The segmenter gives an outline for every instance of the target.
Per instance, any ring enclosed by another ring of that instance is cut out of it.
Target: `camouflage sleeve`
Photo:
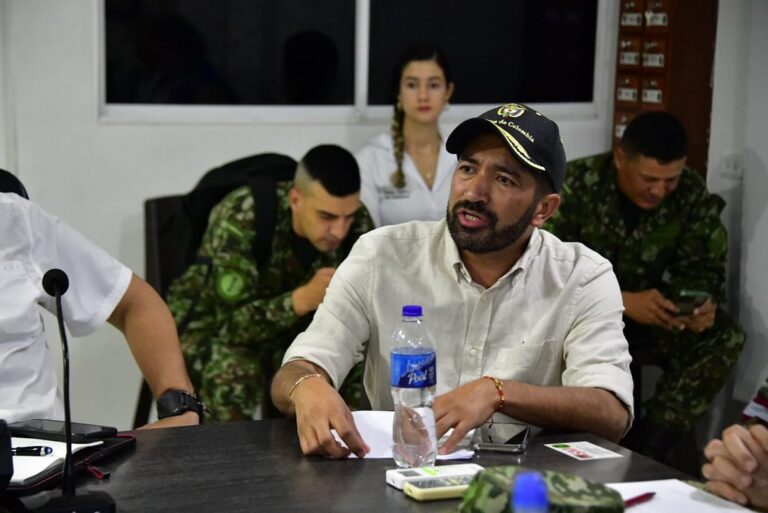
[[[579,214],[581,207],[579,199],[583,197],[581,183],[581,178],[588,172],[588,166],[583,159],[567,163],[566,176],[561,191],[561,204],[558,210],[543,227],[565,242],[581,241],[580,233]]]
[[[207,290],[202,294],[200,306],[197,311],[214,317],[211,327],[219,333],[227,333],[226,339],[233,345],[251,346],[255,343],[275,340],[278,334],[295,326],[297,319],[291,299],[292,291],[266,297],[260,290],[259,269],[252,255],[252,246],[256,235],[254,227],[254,200],[248,188],[241,188],[230,194],[212,210],[209,223],[201,248],[201,254],[212,261],[211,278],[207,282]]]
[[[686,169],[681,180],[686,181],[687,196],[681,202],[681,210],[682,234],[678,242],[677,257],[669,268],[667,278],[673,292],[685,289],[695,289],[707,291],[713,295],[715,302],[722,303],[725,298],[725,274],[727,251],[727,234],[719,216],[724,206],[724,201],[718,196],[707,191],[701,178],[692,171]]]

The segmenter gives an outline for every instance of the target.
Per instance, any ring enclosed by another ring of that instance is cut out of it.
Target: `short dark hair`
[[[657,159],[661,164],[666,164],[687,156],[687,137],[685,129],[680,121],[673,115],[667,112],[659,111],[640,113],[627,126],[622,137],[621,146],[630,158],[641,156]]]
[[[318,181],[329,194],[336,197],[344,197],[360,191],[360,174],[357,162],[353,155],[348,150],[336,145],[319,145],[309,150],[300,161],[300,167],[304,168],[311,178]]]

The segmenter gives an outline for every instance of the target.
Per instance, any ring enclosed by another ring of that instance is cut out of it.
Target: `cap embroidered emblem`
[[[526,109],[524,106],[514,103],[510,103],[502,106],[498,109],[497,114],[502,117],[506,117],[513,118],[519,117],[525,113]]]

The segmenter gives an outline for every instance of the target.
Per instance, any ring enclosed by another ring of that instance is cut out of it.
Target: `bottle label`
[[[402,388],[423,388],[436,386],[436,356],[434,352],[414,355],[412,354],[401,354],[395,353],[391,354],[391,382],[392,386]]]

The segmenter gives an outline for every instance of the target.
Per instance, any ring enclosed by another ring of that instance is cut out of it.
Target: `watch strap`
[[[157,411],[159,419],[180,415],[188,411],[193,411],[198,414],[201,425],[204,419],[205,405],[192,394],[184,390],[172,389],[168,389],[157,399]]]

